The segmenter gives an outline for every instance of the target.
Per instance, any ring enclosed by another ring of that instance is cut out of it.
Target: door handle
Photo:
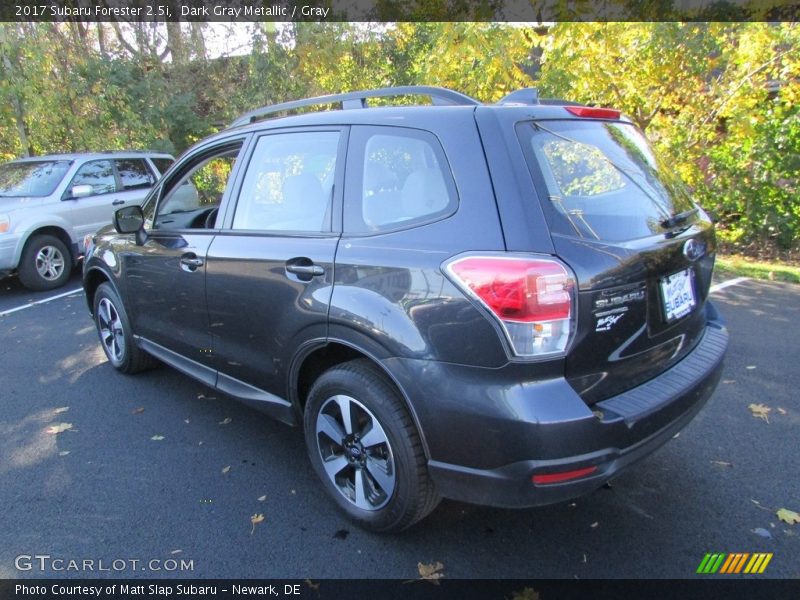
[[[192,272],[196,271],[200,267],[202,267],[204,263],[204,259],[198,257],[193,253],[187,253],[180,258],[181,268],[185,271]]]
[[[117,199],[112,202],[112,206],[117,206],[126,204],[124,200]]]
[[[291,273],[299,275],[314,276],[319,276],[324,275],[324,270],[321,266],[312,264],[313,265],[287,265],[286,270]]]

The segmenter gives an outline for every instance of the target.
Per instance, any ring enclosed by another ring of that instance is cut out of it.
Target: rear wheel
[[[21,282],[28,289],[39,291],[52,289],[63,286],[69,278],[72,265],[72,258],[65,244],[59,239],[50,235],[36,235],[28,241],[23,252],[18,269],[18,275]]]
[[[425,456],[418,433],[396,390],[377,369],[365,360],[355,360],[327,370],[315,383],[309,394],[304,417],[305,438],[310,459],[325,488],[340,508],[363,527],[376,531],[390,532],[403,530],[425,517],[438,504],[439,498],[428,475]]]
[[[110,363],[118,370],[124,373],[132,374],[154,366],[156,360],[138,347],[133,338],[133,332],[125,310],[124,306],[113,288],[109,283],[103,283],[97,289],[94,299],[94,319],[102,347]]]

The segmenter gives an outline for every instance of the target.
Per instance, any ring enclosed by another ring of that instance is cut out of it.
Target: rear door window
[[[596,121],[554,120],[518,124],[517,131],[539,194],[546,199],[545,212],[552,230],[560,234],[604,241],[623,241],[666,232],[664,221],[675,215],[695,208],[686,189],[670,169],[652,151],[641,132],[629,123]]]
[[[155,183],[156,179],[151,172],[144,159],[117,159],[115,162],[120,178],[123,190],[128,191],[128,190],[145,189],[150,187]]]

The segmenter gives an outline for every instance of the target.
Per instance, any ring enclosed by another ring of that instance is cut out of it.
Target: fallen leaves
[[[232,421],[233,420],[229,417],[226,417],[226,418],[219,422],[218,424],[221,425],[226,425],[231,423]]]
[[[160,441],[165,439],[165,437],[161,435],[153,435],[150,439],[154,441]]]
[[[227,466],[223,468],[221,472],[222,472],[223,475],[229,473],[231,469],[231,466]]]
[[[538,592],[532,588],[526,587],[521,591],[513,592],[511,600],[541,600]]]
[[[776,511],[776,516],[782,521],[791,525],[800,524],[800,514],[794,511],[784,508],[782,508]]]
[[[68,411],[70,407],[66,406],[65,407],[61,407],[57,408],[54,410],[54,414],[60,414]]]
[[[771,539],[772,537],[771,533],[767,530],[759,527],[752,530],[751,531],[757,535],[764,538]]]
[[[733,467],[733,464],[729,462],[718,460],[711,460],[710,462],[715,465],[723,467]]]
[[[72,430],[73,426],[71,423],[58,423],[50,426],[46,429],[46,433],[54,435],[61,433],[65,431]]]
[[[265,495],[263,495],[258,498],[258,501],[262,502],[266,500],[267,498],[267,496]]]
[[[145,408],[143,407],[137,407],[131,412],[135,415],[143,413],[145,410]]]
[[[250,519],[252,524],[251,535],[254,533],[256,525],[261,523],[265,520],[264,514],[258,513],[252,515]]]
[[[58,452],[60,453],[57,454],[62,457],[70,454],[70,451],[66,450]]]
[[[444,570],[444,565],[440,562],[437,561],[433,563],[427,564],[419,562],[417,566],[420,577],[421,580],[430,581],[439,586],[439,580],[444,577],[443,568]]]
[[[748,405],[748,407],[754,417],[763,419],[765,422],[769,423],[768,415],[771,411],[771,408],[765,405],[760,403],[756,404],[752,403]]]

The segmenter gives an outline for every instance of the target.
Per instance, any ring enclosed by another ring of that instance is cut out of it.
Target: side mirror
[[[123,207],[114,213],[113,222],[116,231],[122,234],[136,233],[136,244],[143,245],[147,238],[144,228],[144,215],[141,207],[137,205]]]
[[[66,199],[76,199],[86,197],[93,195],[94,191],[92,186],[87,184],[77,185],[72,187],[69,191]]]

